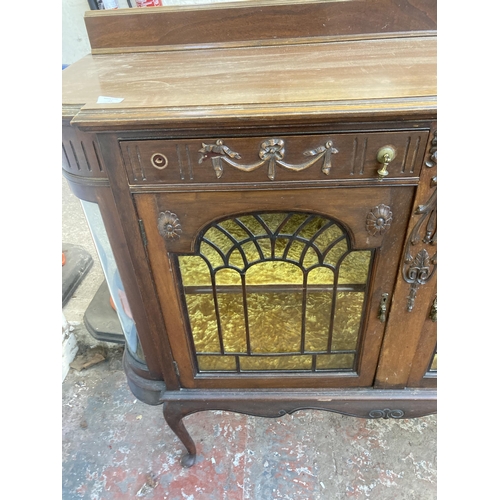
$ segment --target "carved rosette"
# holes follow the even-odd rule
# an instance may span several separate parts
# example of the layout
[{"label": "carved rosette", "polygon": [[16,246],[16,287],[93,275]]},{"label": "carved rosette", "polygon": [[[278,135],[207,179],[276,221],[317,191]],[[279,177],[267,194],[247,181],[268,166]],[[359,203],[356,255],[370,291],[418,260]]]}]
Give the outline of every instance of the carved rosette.
[{"label": "carved rosette", "polygon": [[392,213],[389,206],[382,204],[373,208],[368,214],[366,220],[366,228],[367,232],[373,236],[383,235],[390,226],[392,221]]},{"label": "carved rosette", "polygon": [[289,170],[298,171],[304,170],[315,164],[318,160],[323,159],[322,171],[325,175],[329,175],[332,166],[331,155],[338,153],[331,140],[327,141],[324,146],[320,146],[314,149],[305,151],[303,156],[313,157],[309,160],[299,164],[290,164],[284,161],[285,151],[285,144],[284,140],[277,138],[271,138],[261,143],[260,149],[258,155],[260,161],[250,164],[241,164],[234,161],[234,159],[241,159],[241,156],[227,147],[220,138],[213,144],[208,144],[202,143],[202,148],[198,151],[200,154],[199,162],[200,164],[207,159],[211,160],[217,179],[221,178],[223,174],[223,162],[233,167],[242,171],[250,172],[266,164],[268,165],[268,178],[274,181],[276,174],[276,166],[277,164]]},{"label": "carved rosette", "polygon": [[161,236],[168,239],[174,239],[179,238],[182,231],[181,225],[177,215],[169,211],[165,211],[160,213],[158,219],[158,229]]},{"label": "carved rosette", "polygon": [[397,409],[391,409],[385,408],[387,409],[376,410],[371,410],[369,413],[369,418],[375,419],[379,418],[388,419],[390,418],[399,419],[404,417],[404,411]]}]

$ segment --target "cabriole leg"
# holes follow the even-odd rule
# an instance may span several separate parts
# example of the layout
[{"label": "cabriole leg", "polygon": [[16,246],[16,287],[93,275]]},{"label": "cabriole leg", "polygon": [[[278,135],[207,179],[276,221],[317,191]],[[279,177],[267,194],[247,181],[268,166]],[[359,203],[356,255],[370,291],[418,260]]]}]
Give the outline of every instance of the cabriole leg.
[{"label": "cabriole leg", "polygon": [[196,458],[196,448],[194,442],[183,424],[182,419],[184,415],[177,409],[170,406],[168,402],[164,402],[163,407],[163,414],[166,421],[169,426],[186,448],[188,453],[182,457],[181,462],[182,466],[187,468],[192,466],[195,462]]}]

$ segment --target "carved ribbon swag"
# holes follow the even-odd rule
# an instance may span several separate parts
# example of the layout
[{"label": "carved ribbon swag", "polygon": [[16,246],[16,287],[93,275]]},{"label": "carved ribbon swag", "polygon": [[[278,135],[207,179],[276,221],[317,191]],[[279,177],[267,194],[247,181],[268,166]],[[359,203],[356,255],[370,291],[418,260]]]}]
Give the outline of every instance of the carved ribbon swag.
[{"label": "carved ribbon swag", "polygon": [[258,154],[260,161],[250,164],[243,165],[234,161],[234,159],[241,159],[241,155],[232,150],[224,144],[222,140],[217,140],[215,144],[208,144],[202,143],[202,147],[199,151],[200,155],[199,164],[210,157],[217,179],[221,178],[223,174],[223,162],[224,162],[242,171],[250,172],[268,163],[268,175],[269,179],[274,180],[276,175],[276,164],[290,170],[299,171],[304,170],[315,164],[318,160],[323,159],[322,171],[325,175],[329,175],[332,166],[331,155],[338,153],[337,149],[333,147],[333,142],[329,140],[324,145],[312,150],[305,151],[302,155],[312,157],[312,159],[298,165],[290,164],[284,161],[285,149],[285,144],[282,139],[272,138],[261,143],[261,146]]}]

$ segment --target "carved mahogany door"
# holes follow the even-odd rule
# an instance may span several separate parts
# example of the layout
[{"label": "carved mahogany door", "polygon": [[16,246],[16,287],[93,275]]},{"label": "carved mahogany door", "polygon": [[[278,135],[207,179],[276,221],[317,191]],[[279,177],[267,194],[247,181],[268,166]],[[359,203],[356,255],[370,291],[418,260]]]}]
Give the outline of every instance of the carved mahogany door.
[{"label": "carved mahogany door", "polygon": [[329,387],[363,387],[372,386],[414,191],[413,187],[379,185],[375,187],[338,187],[286,189],[245,188],[230,191],[149,193],[134,195],[137,210],[144,227],[151,270],[162,309],[167,332],[182,386],[189,388]]}]

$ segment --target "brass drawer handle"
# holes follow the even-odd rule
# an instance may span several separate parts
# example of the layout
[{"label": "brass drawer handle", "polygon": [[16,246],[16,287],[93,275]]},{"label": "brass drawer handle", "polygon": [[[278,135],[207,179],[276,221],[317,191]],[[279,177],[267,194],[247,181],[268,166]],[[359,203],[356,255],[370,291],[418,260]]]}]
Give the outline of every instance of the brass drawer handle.
[{"label": "brass drawer handle", "polygon": [[382,167],[377,170],[378,175],[382,179],[388,175],[389,175],[388,169],[389,165],[396,157],[396,153],[395,149],[391,146],[385,146],[380,148],[377,154],[377,161],[382,164]]},{"label": "brass drawer handle", "polygon": [[385,323],[386,319],[387,307],[388,293],[383,293],[382,296],[380,303],[379,312],[378,317],[382,323]]}]

